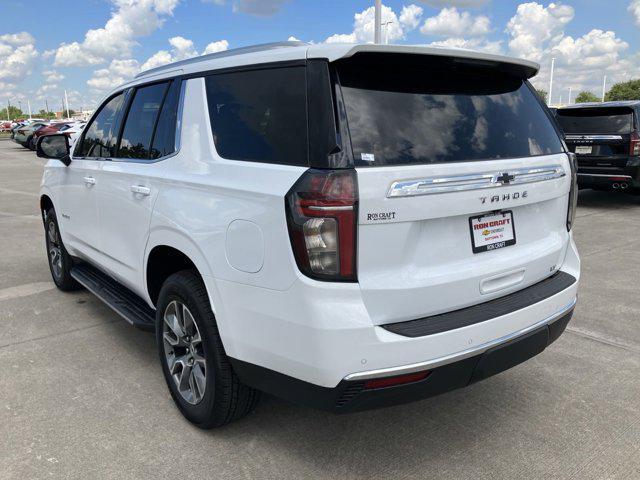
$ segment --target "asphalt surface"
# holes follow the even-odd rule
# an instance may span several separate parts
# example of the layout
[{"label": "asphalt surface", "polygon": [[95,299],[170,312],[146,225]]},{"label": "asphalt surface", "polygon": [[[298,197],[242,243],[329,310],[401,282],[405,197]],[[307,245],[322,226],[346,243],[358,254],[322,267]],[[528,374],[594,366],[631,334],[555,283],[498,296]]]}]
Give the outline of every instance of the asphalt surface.
[{"label": "asphalt surface", "polygon": [[0,139],[0,479],[68,478],[72,479],[251,478],[270,479],[334,478],[461,479],[639,479],[640,467],[640,197],[582,191],[575,234],[583,260],[583,277],[577,311],[566,333],[541,355],[511,370],[468,388],[412,404],[343,416],[319,412],[266,396],[252,416],[221,429],[203,432],[187,423],[174,406],[164,383],[152,335],[132,328],[85,290],[68,295],[54,289],[47,266],[37,195],[44,162],[12,142]]}]

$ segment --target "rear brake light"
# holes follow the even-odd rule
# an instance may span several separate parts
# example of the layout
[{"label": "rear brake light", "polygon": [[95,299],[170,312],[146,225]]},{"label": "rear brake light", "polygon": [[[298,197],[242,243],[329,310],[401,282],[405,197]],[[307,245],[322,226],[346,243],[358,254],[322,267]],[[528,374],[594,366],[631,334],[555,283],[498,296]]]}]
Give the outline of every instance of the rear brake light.
[{"label": "rear brake light", "polygon": [[640,136],[639,138],[637,131],[632,134],[630,146],[630,155],[635,156],[640,156]]},{"label": "rear brake light", "polygon": [[407,384],[417,382],[425,379],[432,372],[428,371],[424,371],[415,373],[391,377],[370,380],[364,383],[364,389],[376,389]]},{"label": "rear brake light", "polygon": [[355,170],[307,170],[288,193],[285,202],[290,239],[297,264],[302,273],[312,278],[329,281],[356,281],[356,239],[358,190]]},{"label": "rear brake light", "polygon": [[574,222],[577,205],[578,192],[577,177],[577,158],[576,154],[572,153],[568,153],[569,160],[571,172],[571,183],[569,195],[569,202],[568,209],[566,226],[568,231],[571,231]]}]

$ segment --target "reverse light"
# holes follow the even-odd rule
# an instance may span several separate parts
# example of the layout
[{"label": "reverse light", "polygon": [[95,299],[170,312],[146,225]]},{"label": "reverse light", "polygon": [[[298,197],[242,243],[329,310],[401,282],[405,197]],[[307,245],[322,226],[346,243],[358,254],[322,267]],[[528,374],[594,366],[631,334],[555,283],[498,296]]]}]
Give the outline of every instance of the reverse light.
[{"label": "reverse light", "polygon": [[426,379],[431,372],[429,371],[422,371],[422,372],[390,377],[375,379],[365,382],[364,389],[375,389],[401,385],[417,382]]},{"label": "reverse light", "polygon": [[355,170],[312,170],[305,172],[288,193],[285,200],[288,227],[293,251],[297,264],[302,273],[312,278],[330,281],[356,281],[356,249],[357,203],[358,196]]},{"label": "reverse light", "polygon": [[568,209],[566,226],[568,231],[571,231],[574,222],[577,205],[578,192],[577,177],[577,157],[575,153],[568,153],[569,160],[571,172],[571,183],[569,195],[569,202]]},{"label": "reverse light", "polygon": [[633,156],[640,156],[640,137],[637,132],[633,132],[631,137],[630,148],[630,155]]}]

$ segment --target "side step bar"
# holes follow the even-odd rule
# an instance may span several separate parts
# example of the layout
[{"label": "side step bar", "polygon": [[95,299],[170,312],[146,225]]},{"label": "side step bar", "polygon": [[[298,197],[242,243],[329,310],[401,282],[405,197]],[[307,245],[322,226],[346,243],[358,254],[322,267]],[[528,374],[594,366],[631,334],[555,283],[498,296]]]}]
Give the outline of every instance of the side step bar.
[{"label": "side step bar", "polygon": [[149,307],[147,303],[141,298],[130,290],[118,282],[89,264],[81,263],[73,267],[71,271],[71,276],[83,286],[105,303],[117,313],[134,326],[143,330],[150,331],[155,331],[155,310]]}]

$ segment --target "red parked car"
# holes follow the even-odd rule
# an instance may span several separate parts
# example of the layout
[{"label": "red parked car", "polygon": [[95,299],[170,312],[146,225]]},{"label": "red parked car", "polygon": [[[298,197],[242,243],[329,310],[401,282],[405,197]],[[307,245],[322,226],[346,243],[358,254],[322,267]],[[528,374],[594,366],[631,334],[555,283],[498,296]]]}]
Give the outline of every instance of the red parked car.
[{"label": "red parked car", "polygon": [[42,136],[47,135],[58,133],[62,128],[69,124],[61,121],[60,123],[56,123],[45,126],[38,130],[34,132],[32,139],[29,143],[27,147],[35,151],[38,138]]}]

